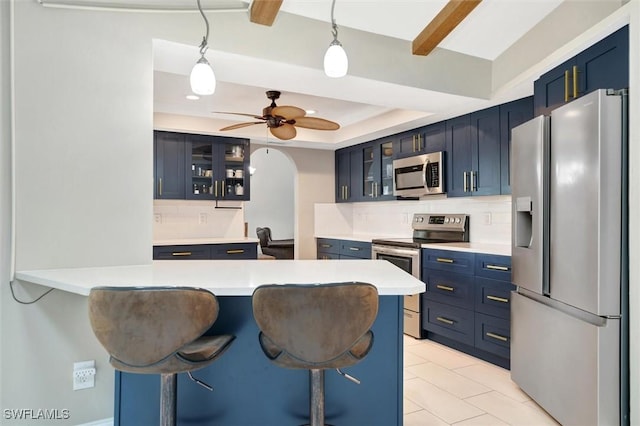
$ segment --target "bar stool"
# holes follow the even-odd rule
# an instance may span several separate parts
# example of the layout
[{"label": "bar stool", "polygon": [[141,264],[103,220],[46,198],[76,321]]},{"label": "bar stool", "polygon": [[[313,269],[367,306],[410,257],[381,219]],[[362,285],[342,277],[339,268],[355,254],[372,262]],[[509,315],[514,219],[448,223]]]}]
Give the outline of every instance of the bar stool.
[{"label": "bar stool", "polygon": [[160,426],[171,426],[176,424],[177,373],[187,372],[190,379],[212,391],[210,386],[194,378],[190,372],[207,366],[217,359],[230,345],[235,336],[230,335],[208,336],[203,335],[214,323],[217,318],[219,309],[217,299],[211,292],[196,288],[158,287],[97,287],[91,290],[89,297],[89,317],[94,334],[110,355],[110,364],[118,370],[132,373],[161,374]]},{"label": "bar stool", "polygon": [[358,384],[359,380],[339,370],[360,362],[369,352],[373,343],[373,333],[370,329],[377,315],[378,307],[378,291],[372,284],[352,282],[311,285],[301,285],[293,284],[260,286],[254,291],[252,300],[254,317],[260,330],[259,342],[264,353],[272,362],[281,367],[293,369],[307,369],[310,373],[310,426],[324,426],[324,369],[334,368],[344,377]]}]

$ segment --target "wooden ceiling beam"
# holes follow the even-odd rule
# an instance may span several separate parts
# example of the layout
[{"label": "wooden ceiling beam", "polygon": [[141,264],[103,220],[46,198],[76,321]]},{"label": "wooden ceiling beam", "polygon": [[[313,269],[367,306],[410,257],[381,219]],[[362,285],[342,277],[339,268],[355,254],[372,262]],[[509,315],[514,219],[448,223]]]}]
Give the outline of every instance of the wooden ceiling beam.
[{"label": "wooden ceiling beam", "polygon": [[268,26],[272,25],[280,9],[283,0],[253,0],[250,11],[250,22]]},{"label": "wooden ceiling beam", "polygon": [[482,0],[450,0],[438,14],[422,31],[413,41],[412,46],[413,55],[427,55],[468,16],[471,12]]}]

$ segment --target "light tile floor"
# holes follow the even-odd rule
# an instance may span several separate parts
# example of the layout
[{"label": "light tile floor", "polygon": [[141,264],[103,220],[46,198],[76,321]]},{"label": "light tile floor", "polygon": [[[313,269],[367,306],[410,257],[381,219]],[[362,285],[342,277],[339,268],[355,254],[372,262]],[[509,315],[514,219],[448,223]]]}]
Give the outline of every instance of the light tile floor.
[{"label": "light tile floor", "polygon": [[448,425],[465,426],[497,426],[502,425],[525,426],[558,425],[554,420],[511,381],[509,371],[429,340],[417,340],[404,335],[404,426],[444,426]]}]

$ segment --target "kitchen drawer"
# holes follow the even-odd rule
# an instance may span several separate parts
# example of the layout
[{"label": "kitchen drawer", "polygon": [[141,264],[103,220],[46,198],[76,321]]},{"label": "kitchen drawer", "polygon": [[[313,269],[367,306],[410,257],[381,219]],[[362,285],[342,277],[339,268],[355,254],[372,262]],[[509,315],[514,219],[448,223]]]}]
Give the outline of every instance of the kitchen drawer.
[{"label": "kitchen drawer", "polygon": [[341,241],[340,250],[341,257],[346,256],[359,258],[366,259],[371,259],[371,242],[344,240]]},{"label": "kitchen drawer", "polygon": [[236,243],[232,244],[217,244],[212,246],[211,251],[211,259],[257,259],[257,244],[251,243]]},{"label": "kitchen drawer", "polygon": [[473,311],[468,310],[437,302],[431,301],[427,299],[423,305],[424,309],[423,320],[423,328],[429,331],[469,345],[474,345],[474,315]]},{"label": "kitchen drawer", "polygon": [[341,241],[336,239],[317,238],[317,253],[321,253],[326,254],[332,253],[338,255],[340,252],[340,247]]},{"label": "kitchen drawer", "polygon": [[211,245],[181,245],[177,246],[153,246],[153,260],[174,260],[197,259],[210,259],[211,253]]},{"label": "kitchen drawer", "polygon": [[327,260],[332,259],[338,259],[340,258],[339,254],[326,252],[322,252],[318,251],[317,254],[317,259]]},{"label": "kitchen drawer", "polygon": [[508,319],[499,318],[479,313],[475,313],[475,345],[476,347],[504,358],[510,358],[510,324]]},{"label": "kitchen drawer", "polygon": [[450,272],[446,272],[427,269],[423,269],[423,280],[426,285],[425,299],[440,302],[468,309],[473,309],[474,303],[474,277],[470,275]]},{"label": "kitchen drawer", "polygon": [[445,250],[426,249],[422,249],[422,267],[424,268],[435,269],[444,271],[462,273],[472,275],[474,274],[474,253]]},{"label": "kitchen drawer", "polygon": [[475,261],[475,275],[504,281],[511,282],[511,257],[509,256],[492,255],[484,254],[476,254]]},{"label": "kitchen drawer", "polygon": [[475,310],[482,313],[506,319],[510,319],[510,305],[511,291],[515,290],[515,286],[509,282],[495,280],[486,278],[476,277],[475,284]]}]

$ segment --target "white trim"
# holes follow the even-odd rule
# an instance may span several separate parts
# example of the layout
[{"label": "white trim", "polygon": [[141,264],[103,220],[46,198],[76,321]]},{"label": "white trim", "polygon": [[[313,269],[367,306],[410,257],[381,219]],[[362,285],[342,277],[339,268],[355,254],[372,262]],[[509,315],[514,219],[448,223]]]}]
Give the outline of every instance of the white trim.
[{"label": "white trim", "polygon": [[114,419],[112,418],[108,418],[104,419],[98,420],[92,422],[80,424],[76,426],[113,426],[114,424]]}]

